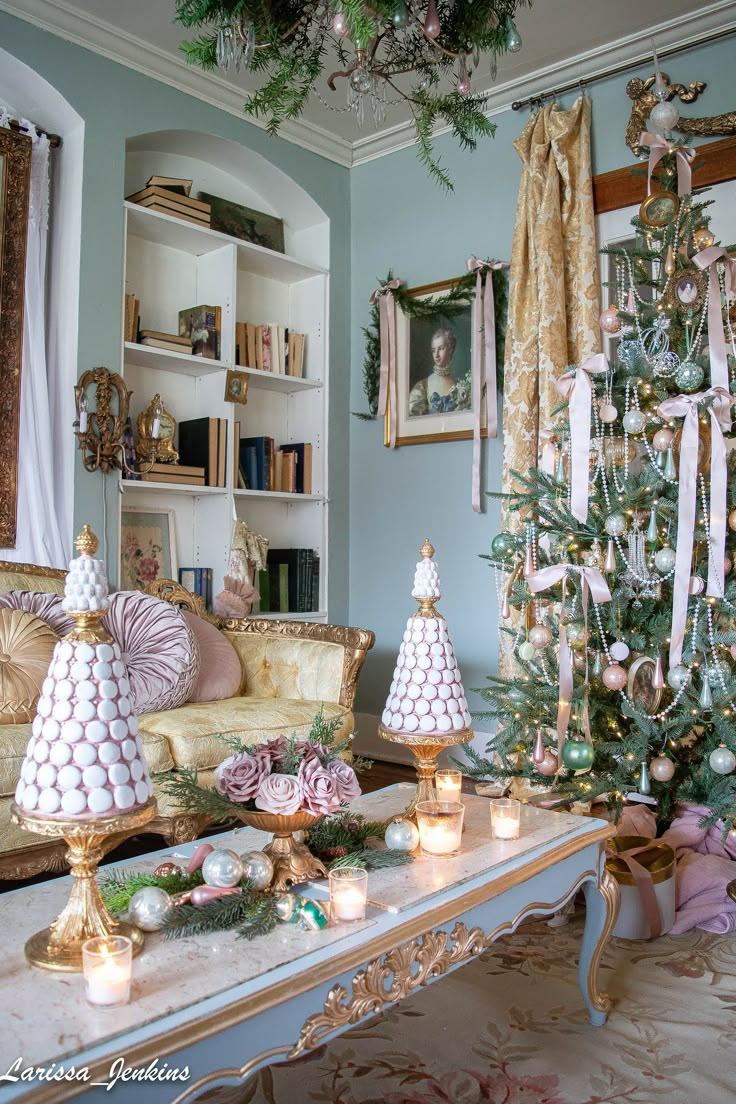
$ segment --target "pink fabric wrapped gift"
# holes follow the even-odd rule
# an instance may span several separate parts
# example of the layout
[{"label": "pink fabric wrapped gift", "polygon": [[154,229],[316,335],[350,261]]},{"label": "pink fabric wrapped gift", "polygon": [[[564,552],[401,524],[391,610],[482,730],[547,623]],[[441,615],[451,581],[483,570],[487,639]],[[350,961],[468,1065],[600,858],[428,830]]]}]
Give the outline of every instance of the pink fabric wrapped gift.
[{"label": "pink fabric wrapped gift", "polygon": [[699,821],[710,812],[705,806],[684,806],[662,839],[674,849],[678,860],[676,876],[677,914],[671,934],[681,934],[695,927],[718,934],[726,934],[736,930],[736,903],[726,894],[726,885],[736,877],[736,842],[727,837],[725,843],[721,842],[723,832],[720,824],[706,828],[699,827]]}]

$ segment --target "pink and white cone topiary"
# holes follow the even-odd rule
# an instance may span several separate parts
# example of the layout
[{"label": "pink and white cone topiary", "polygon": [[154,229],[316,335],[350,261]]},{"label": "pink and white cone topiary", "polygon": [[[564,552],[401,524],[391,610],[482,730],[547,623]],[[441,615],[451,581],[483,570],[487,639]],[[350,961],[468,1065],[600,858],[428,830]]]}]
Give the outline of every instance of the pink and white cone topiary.
[{"label": "pink and white cone topiary", "polygon": [[126,668],[119,648],[98,623],[109,605],[107,583],[103,561],[93,558],[99,544],[87,525],[75,543],[81,554],[70,562],[63,607],[76,622],[71,632],[57,643],[37,707],[37,711],[15,795],[15,802],[23,812],[63,819],[88,819],[131,812],[147,804],[154,792],[138,733],[138,721],[132,713]]}]

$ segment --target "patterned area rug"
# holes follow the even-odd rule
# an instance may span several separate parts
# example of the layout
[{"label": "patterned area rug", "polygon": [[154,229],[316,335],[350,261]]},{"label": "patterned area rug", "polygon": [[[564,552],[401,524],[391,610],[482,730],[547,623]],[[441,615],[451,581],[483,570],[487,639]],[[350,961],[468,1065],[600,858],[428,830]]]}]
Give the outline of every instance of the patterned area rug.
[{"label": "patterned area rug", "polygon": [[494,950],[336,1040],[293,1063],[270,1067],[239,1087],[221,1087],[202,1094],[199,1104],[398,1104],[704,1104],[727,1104],[736,1100],[731,1056],[736,1029],[736,939],[697,932],[652,943],[612,940],[605,954],[600,980],[615,1002],[606,1027],[591,1028],[577,987],[576,966],[583,917],[577,915],[567,927],[553,929],[535,922],[495,944]]}]

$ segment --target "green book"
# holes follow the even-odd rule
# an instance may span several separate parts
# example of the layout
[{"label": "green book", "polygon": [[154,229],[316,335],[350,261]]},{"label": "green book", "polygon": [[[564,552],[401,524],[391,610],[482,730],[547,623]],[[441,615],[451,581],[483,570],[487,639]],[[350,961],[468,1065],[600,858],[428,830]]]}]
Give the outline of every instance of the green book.
[{"label": "green book", "polygon": [[266,569],[258,571],[258,579],[260,599],[260,612],[270,612],[271,608],[270,603],[270,596],[269,573]]},{"label": "green book", "polygon": [[279,563],[278,567],[279,571],[279,612],[284,613],[289,612],[289,565],[286,563]]}]

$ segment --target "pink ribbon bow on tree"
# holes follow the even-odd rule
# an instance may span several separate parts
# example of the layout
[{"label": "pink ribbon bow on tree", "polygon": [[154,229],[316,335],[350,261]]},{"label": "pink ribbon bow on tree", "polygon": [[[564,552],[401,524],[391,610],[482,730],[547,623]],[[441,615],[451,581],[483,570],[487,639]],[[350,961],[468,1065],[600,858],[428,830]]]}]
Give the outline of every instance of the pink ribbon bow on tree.
[{"label": "pink ribbon bow on tree", "polygon": [[[727,350],[717,264],[722,261],[724,268],[724,281],[726,296],[726,310],[736,295],[736,262],[725,249],[719,246],[712,246],[695,255],[693,260],[701,271],[709,270],[708,321],[708,335],[710,350],[711,372],[711,383],[713,387],[729,389]],[[723,424],[726,429],[730,429],[730,416],[728,425]]]},{"label": "pink ribbon bow on tree", "polygon": [[495,323],[495,307],[492,277],[492,271],[507,268],[508,262],[482,260],[473,256],[466,261],[468,273],[476,272],[476,287],[473,308],[473,330],[474,334],[472,368],[473,450],[472,507],[475,512],[481,512],[480,485],[482,382],[481,377],[481,347],[484,351],[484,379],[486,391],[486,401],[488,436],[493,438],[497,436],[496,340]]},{"label": "pink ribbon bow on tree", "polygon": [[[580,576],[582,592],[582,605],[586,639],[588,627],[588,595],[592,596],[594,603],[599,604],[611,601],[611,592],[601,571],[592,567],[562,563],[544,568],[528,576],[526,582],[533,594],[550,588],[562,580],[562,606],[564,610],[567,573],[574,572]],[[564,621],[561,615],[559,629],[559,687],[557,725],[558,755],[560,760],[570,717],[573,688],[573,660]],[[584,711],[584,726],[588,739],[587,707]]]},{"label": "pink ribbon bow on tree", "polygon": [[695,155],[695,149],[691,147],[679,146],[660,135],[646,131],[641,133],[639,141],[641,145],[650,148],[648,168],[647,193],[651,194],[651,178],[653,170],[661,159],[668,154],[675,153],[676,157],[678,186],[678,195],[688,194],[692,189],[692,176],[691,165]]},{"label": "pink ribbon bow on tree", "polygon": [[607,372],[609,367],[606,355],[599,353],[590,357],[579,366],[570,370],[557,379],[555,386],[561,396],[568,399],[571,448],[571,511],[580,522],[586,523],[588,514],[589,458],[590,452],[592,392],[590,375]]},{"label": "pink ribbon bow on tree", "polygon": [[711,419],[710,496],[710,546],[709,553],[707,595],[720,598],[724,592],[724,567],[727,503],[727,480],[726,447],[722,429],[730,427],[731,395],[723,387],[715,387],[708,391],[691,395],[682,395],[663,401],[657,410],[663,418],[684,417],[680,449],[677,539],[669,659],[670,667],[678,665],[681,660],[686,626],[696,511],[700,407],[706,407]]},{"label": "pink ribbon bow on tree", "polygon": [[401,286],[401,281],[396,278],[373,291],[369,301],[371,305],[379,304],[380,362],[380,375],[378,409],[378,416],[385,416],[387,401],[390,397],[390,447],[394,448],[396,444],[397,416],[396,372],[396,302],[392,292]]}]

